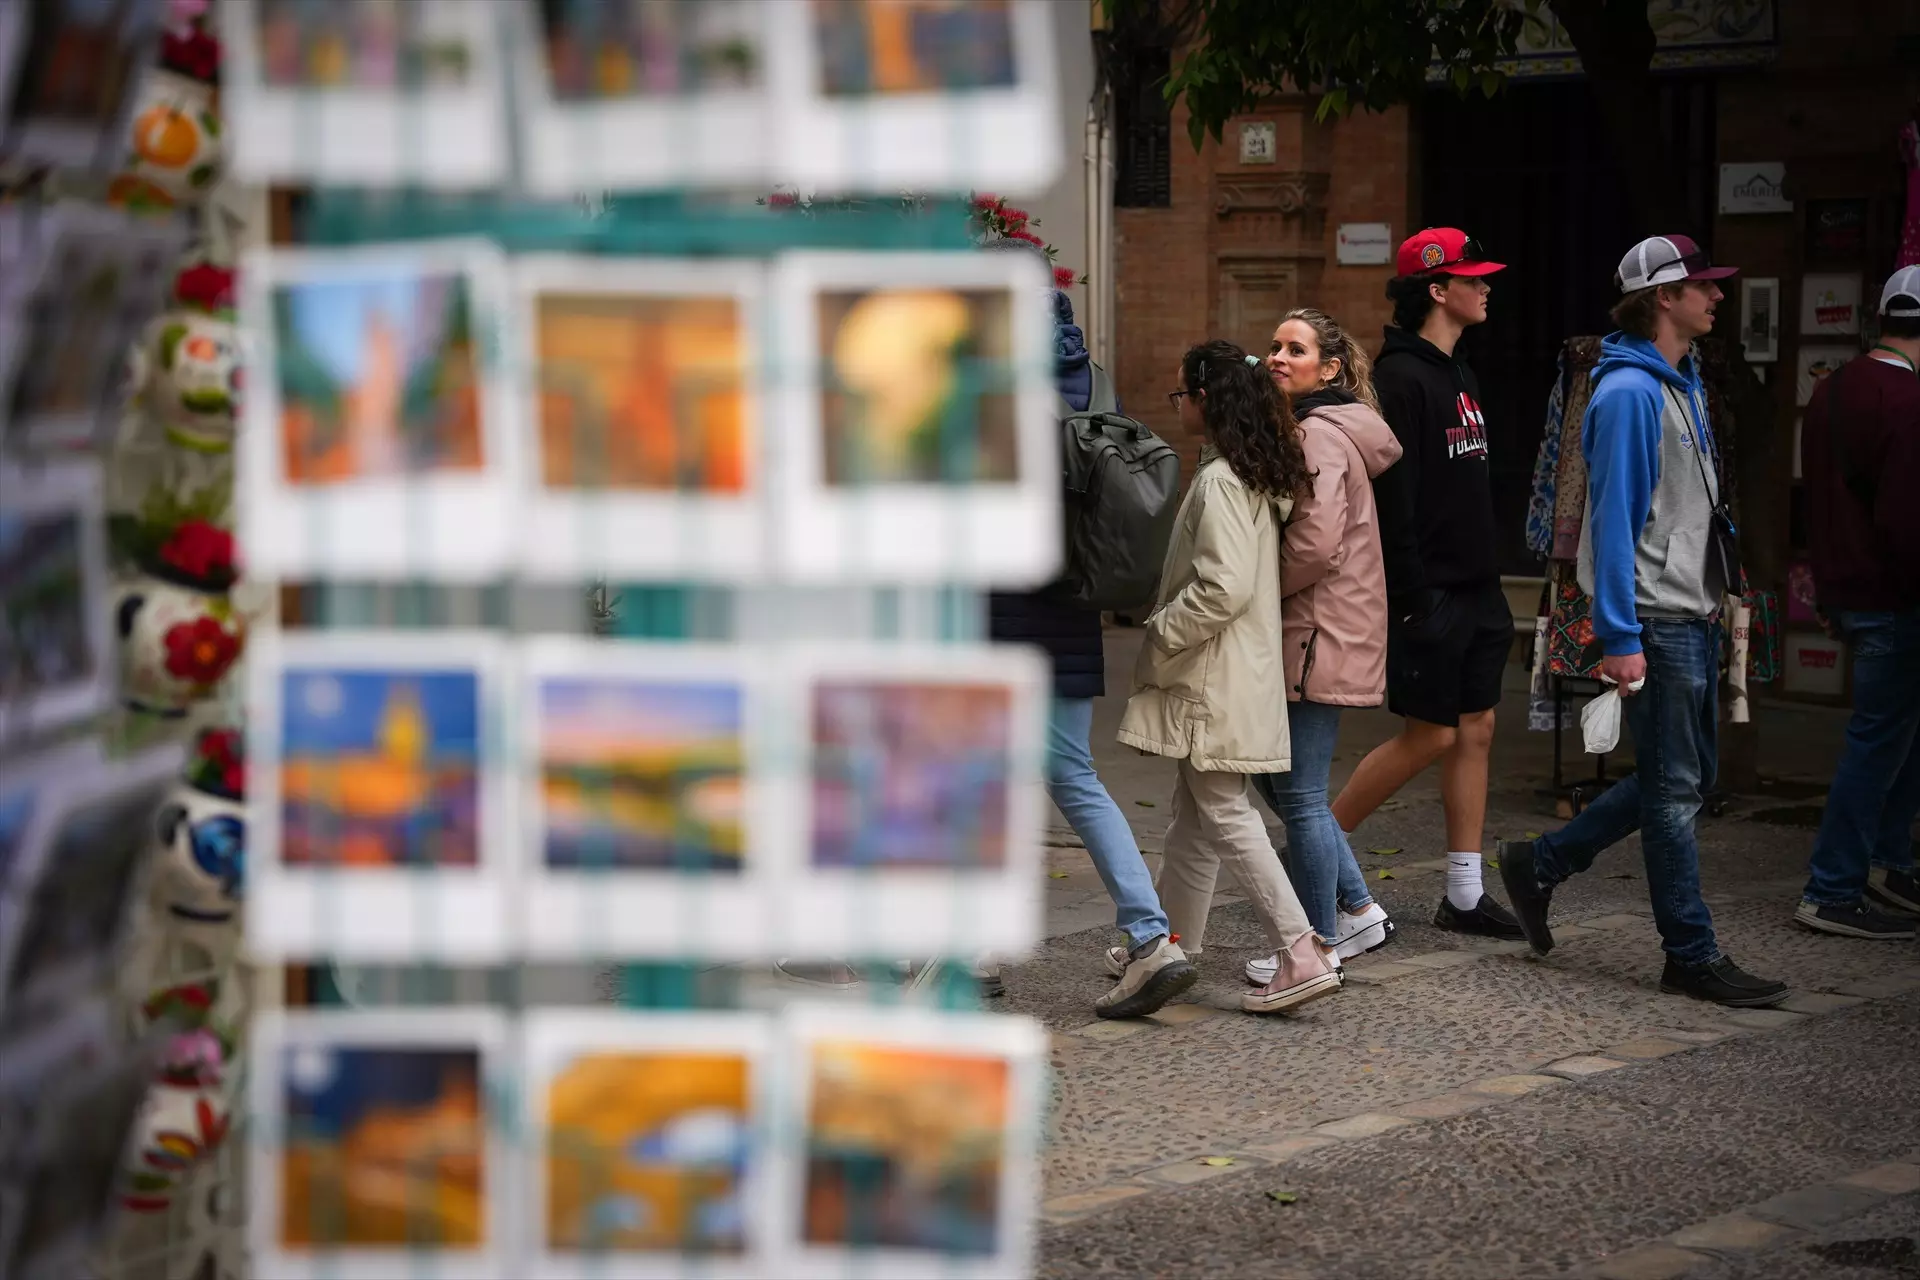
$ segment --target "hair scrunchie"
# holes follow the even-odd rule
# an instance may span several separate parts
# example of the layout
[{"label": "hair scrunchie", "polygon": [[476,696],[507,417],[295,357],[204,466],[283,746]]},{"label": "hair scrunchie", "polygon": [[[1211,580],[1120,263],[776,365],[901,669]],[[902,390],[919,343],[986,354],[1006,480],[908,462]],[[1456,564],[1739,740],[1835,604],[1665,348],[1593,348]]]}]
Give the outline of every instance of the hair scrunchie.
[{"label": "hair scrunchie", "polygon": [[1260,363],[1259,357],[1248,353],[1245,357],[1245,361],[1248,366],[1257,368]]}]

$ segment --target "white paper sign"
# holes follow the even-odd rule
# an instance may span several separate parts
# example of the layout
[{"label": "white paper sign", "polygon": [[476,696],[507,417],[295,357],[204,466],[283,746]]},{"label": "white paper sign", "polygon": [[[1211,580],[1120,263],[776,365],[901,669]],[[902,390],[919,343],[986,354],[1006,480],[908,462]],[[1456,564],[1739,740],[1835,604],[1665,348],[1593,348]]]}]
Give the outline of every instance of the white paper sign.
[{"label": "white paper sign", "polygon": [[1276,127],[1274,122],[1263,121],[1242,124],[1239,137],[1239,163],[1244,164],[1274,164],[1276,159]]},{"label": "white paper sign", "polygon": [[1789,633],[1786,638],[1786,662],[1783,683],[1786,692],[1829,697],[1844,695],[1846,678],[1845,644],[1814,633]]},{"label": "white paper sign", "polygon": [[1790,212],[1794,206],[1784,195],[1785,162],[1744,162],[1721,165],[1718,210],[1721,214],[1737,214]]},{"label": "white paper sign", "polygon": [[1809,274],[1802,279],[1800,331],[1803,335],[1853,335],[1859,333],[1861,325],[1862,281],[1858,274]]},{"label": "white paper sign", "polygon": [[1386,223],[1354,223],[1338,225],[1336,260],[1340,265],[1383,265],[1392,262],[1394,248],[1390,225]]}]

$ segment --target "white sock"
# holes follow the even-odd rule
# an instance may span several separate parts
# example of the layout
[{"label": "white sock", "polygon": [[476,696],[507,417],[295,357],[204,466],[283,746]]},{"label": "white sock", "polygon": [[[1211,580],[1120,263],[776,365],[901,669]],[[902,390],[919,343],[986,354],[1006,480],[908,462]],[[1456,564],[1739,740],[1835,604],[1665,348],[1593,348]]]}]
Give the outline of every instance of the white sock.
[{"label": "white sock", "polygon": [[1476,907],[1484,891],[1482,881],[1482,855],[1477,852],[1449,852],[1446,876],[1446,897],[1457,910],[1468,911]]}]

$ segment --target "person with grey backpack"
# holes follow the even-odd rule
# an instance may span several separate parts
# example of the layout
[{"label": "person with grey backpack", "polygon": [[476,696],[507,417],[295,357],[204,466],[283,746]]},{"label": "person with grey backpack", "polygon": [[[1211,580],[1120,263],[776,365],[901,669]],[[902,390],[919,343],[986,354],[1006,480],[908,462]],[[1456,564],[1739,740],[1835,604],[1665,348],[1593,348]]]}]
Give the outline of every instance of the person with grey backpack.
[{"label": "person with grey backpack", "polygon": [[1046,651],[1053,664],[1053,698],[1046,763],[1048,793],[1086,849],[1116,907],[1116,923],[1128,941],[1108,954],[1108,967],[1119,981],[1094,1003],[1097,1016],[1112,1018],[1149,1014],[1194,984],[1198,973],[1177,944],[1130,825],[1097,776],[1090,747],[1095,700],[1106,692],[1101,610],[1136,606],[1153,595],[1180,498],[1179,461],[1173,450],[1140,424],[1123,415],[1106,371],[1092,363],[1066,293],[1053,291],[1056,382],[1060,394],[1065,522],[1065,568],[1059,580],[1037,591],[991,594],[989,635],[996,641],[1034,644]]}]

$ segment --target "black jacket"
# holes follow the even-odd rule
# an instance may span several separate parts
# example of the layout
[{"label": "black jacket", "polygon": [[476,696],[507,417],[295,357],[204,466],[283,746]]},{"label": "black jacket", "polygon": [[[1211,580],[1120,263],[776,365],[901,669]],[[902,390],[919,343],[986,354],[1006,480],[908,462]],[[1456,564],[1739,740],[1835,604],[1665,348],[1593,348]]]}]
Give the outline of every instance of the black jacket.
[{"label": "black jacket", "polygon": [[1474,373],[1464,361],[1446,354],[1417,334],[1390,326],[1372,375],[1383,415],[1403,447],[1403,457],[1374,480],[1389,597],[1396,612],[1419,609],[1418,595],[1431,588],[1480,585],[1497,581],[1496,530],[1485,426]]}]

